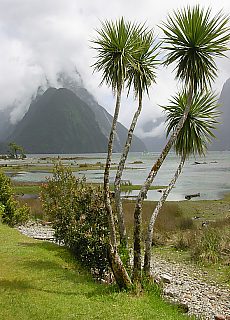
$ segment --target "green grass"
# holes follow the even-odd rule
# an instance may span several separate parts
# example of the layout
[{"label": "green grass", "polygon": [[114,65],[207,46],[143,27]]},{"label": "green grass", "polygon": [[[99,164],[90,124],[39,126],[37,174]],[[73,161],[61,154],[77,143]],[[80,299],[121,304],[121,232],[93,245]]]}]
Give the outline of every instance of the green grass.
[{"label": "green grass", "polygon": [[[141,189],[141,185],[121,185],[121,191],[128,191],[139,190]],[[155,185],[157,186],[151,186],[150,185],[149,190],[154,190],[163,189],[167,187],[165,186],[161,186]],[[112,184],[111,186],[111,190],[114,190],[114,186]]]},{"label": "green grass", "polygon": [[103,285],[95,283],[87,273],[74,263],[71,257],[65,249],[50,243],[37,241],[26,237],[22,235],[17,231],[6,226],[0,225],[0,258],[1,262],[0,273],[0,319],[11,320],[40,320],[87,319],[172,319],[179,320],[188,318],[177,310],[177,308],[166,303],[154,292],[144,294],[138,297],[124,292],[117,292],[113,286]]},{"label": "green grass", "polygon": [[39,194],[41,190],[41,187],[38,185],[18,185],[13,187],[13,190],[15,194]]}]

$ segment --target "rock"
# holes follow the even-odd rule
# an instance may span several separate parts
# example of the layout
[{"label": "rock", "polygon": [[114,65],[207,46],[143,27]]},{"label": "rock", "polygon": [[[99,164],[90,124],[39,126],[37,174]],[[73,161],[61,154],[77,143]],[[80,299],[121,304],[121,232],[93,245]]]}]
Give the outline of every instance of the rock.
[{"label": "rock", "polygon": [[44,226],[51,226],[52,224],[52,222],[48,221],[43,221],[40,223]]},{"label": "rock", "polygon": [[226,317],[222,315],[218,314],[214,316],[214,319],[217,320],[226,320]]},{"label": "rock", "polygon": [[164,293],[166,294],[166,295],[170,297],[174,297],[175,295],[173,292],[169,291]]},{"label": "rock", "polygon": [[177,305],[179,306],[178,307],[183,311],[181,312],[188,313],[189,309],[188,305],[185,303],[181,303]]},{"label": "rock", "polygon": [[194,197],[200,197],[200,193],[195,193],[197,194],[193,194],[185,195],[185,199],[189,200]]},{"label": "rock", "polygon": [[160,276],[161,277],[161,281],[164,283],[169,283],[170,284],[172,280],[172,279],[171,275],[165,273]]},{"label": "rock", "polygon": [[44,240],[52,242],[56,242],[56,240],[54,236],[54,229],[53,229],[48,225],[43,225],[42,223],[36,222],[28,222],[27,225],[23,226],[18,226],[17,229],[23,234],[29,237],[40,240]]}]

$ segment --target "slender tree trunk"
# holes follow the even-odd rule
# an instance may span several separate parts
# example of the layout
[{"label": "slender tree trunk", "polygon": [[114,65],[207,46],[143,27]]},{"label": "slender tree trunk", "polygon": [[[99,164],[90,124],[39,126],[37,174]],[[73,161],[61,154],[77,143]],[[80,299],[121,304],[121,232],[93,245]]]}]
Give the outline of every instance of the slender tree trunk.
[{"label": "slender tree trunk", "polygon": [[121,100],[121,85],[118,86],[117,94],[115,110],[110,133],[108,144],[107,158],[106,161],[104,175],[104,197],[105,207],[108,215],[110,232],[110,236],[111,244],[115,251],[117,247],[116,232],[114,219],[110,198],[110,184],[109,177],[111,162],[114,138],[119,112]]},{"label": "slender tree trunk", "polygon": [[115,197],[115,203],[117,212],[119,228],[120,239],[121,245],[127,248],[128,248],[127,236],[124,219],[123,209],[122,202],[120,194],[121,194],[121,178],[123,173],[124,167],[130,148],[133,136],[133,133],[139,116],[141,112],[142,106],[142,95],[140,92],[139,97],[138,108],[133,117],[128,133],[127,139],[121,156],[116,175],[114,183]]},{"label": "slender tree trunk", "polygon": [[110,244],[109,251],[109,260],[112,271],[115,278],[116,282],[120,289],[128,289],[132,284],[131,280],[116,250],[115,251],[111,245]]},{"label": "slender tree trunk", "polygon": [[[192,88],[190,88],[188,96],[188,102],[183,115],[180,120],[175,130],[170,137],[159,157],[154,164],[151,169],[146,179],[144,184],[143,184],[139,193],[137,199],[134,211],[134,220],[141,221],[142,212],[142,208],[143,202],[147,195],[148,190],[152,183],[160,168],[169,152],[179,133],[184,124],[190,110],[192,102]],[[136,278],[139,275],[141,275],[141,253],[140,255],[141,247],[141,230],[138,226],[134,231],[134,262],[133,273]]]},{"label": "slender tree trunk", "polygon": [[111,130],[109,138],[108,147],[107,157],[105,166],[104,177],[104,198],[105,208],[107,212],[109,224],[110,234],[110,248],[109,257],[112,270],[117,283],[120,288],[126,288],[131,285],[131,281],[129,276],[117,252],[117,248],[116,231],[114,219],[113,212],[110,199],[110,190],[109,177],[111,162],[114,136],[116,128],[119,111],[120,108],[122,84],[118,85],[116,104]]},{"label": "slender tree trunk", "polygon": [[177,169],[173,178],[166,189],[164,191],[162,195],[155,208],[150,220],[147,233],[145,248],[144,267],[144,271],[146,275],[150,276],[151,258],[151,251],[153,234],[153,230],[155,223],[157,217],[170,192],[174,186],[180,174],[183,167],[185,161],[185,157],[183,155],[180,162],[180,163]]}]

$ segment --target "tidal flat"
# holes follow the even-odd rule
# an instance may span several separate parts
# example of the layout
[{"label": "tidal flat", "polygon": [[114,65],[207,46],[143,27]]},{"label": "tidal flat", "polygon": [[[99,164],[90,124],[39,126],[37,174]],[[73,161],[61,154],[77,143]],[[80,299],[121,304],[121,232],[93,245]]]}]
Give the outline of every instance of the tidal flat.
[{"label": "tidal flat", "polygon": [[[186,195],[200,194],[198,198],[191,199],[191,201],[204,200],[219,200],[223,198],[225,194],[230,193],[230,151],[219,152],[208,152],[205,157],[192,157],[187,160],[180,176],[175,186],[168,197],[168,201],[180,201],[184,200]],[[86,177],[87,181],[94,183],[103,183],[103,173],[106,154],[99,153],[97,154],[67,155],[27,155],[26,160],[0,160],[0,167],[11,177],[14,182],[45,182],[46,178],[52,175],[53,163],[59,160],[65,165],[70,166],[76,177]],[[125,169],[122,178],[125,183],[134,187],[129,187],[129,198],[135,198],[138,193],[140,187],[143,183],[148,175],[150,169],[159,155],[159,152],[141,153],[132,153],[131,151],[127,160]],[[158,201],[162,194],[156,190],[158,186],[167,186],[174,174],[179,162],[178,157],[172,151],[168,156],[156,177],[151,189],[149,190],[147,200]],[[121,154],[113,154],[110,176],[112,186]]]}]

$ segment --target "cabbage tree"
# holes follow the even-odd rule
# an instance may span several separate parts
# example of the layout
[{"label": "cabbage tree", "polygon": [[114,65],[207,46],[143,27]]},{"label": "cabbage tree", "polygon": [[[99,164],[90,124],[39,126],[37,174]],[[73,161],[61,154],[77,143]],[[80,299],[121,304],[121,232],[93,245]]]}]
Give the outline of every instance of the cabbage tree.
[{"label": "cabbage tree", "polygon": [[128,64],[127,73],[126,75],[128,92],[133,88],[135,98],[138,99],[138,107],[133,117],[128,133],[125,145],[119,162],[114,184],[116,209],[118,217],[120,238],[121,244],[123,247],[127,247],[127,240],[124,219],[121,197],[120,195],[121,191],[120,185],[125,163],[129,152],[132,140],[133,134],[137,121],[142,109],[143,94],[146,92],[148,95],[148,90],[151,85],[156,82],[156,70],[158,62],[157,58],[158,54],[159,42],[155,39],[154,34],[152,30],[146,30],[140,34],[138,41],[140,50],[134,53],[134,63]]},{"label": "cabbage tree", "polygon": [[[212,92],[204,92],[200,93],[196,93],[193,97],[191,106],[187,117],[182,128],[179,133],[174,143],[174,148],[176,152],[180,157],[180,163],[171,181],[166,189],[164,189],[163,193],[154,210],[149,223],[146,239],[144,263],[144,270],[147,275],[150,275],[151,251],[154,225],[157,217],[170,192],[174,186],[180,174],[186,159],[190,156],[199,154],[201,156],[205,155],[208,145],[215,136],[213,132],[218,122],[217,119],[220,114],[218,108],[217,97]],[[167,116],[166,120],[167,126],[167,136],[175,130],[176,130],[178,123],[183,115],[187,105],[188,96],[186,92],[180,93],[171,100],[168,106],[163,107]]]},{"label": "cabbage tree", "polygon": [[[136,203],[134,216],[141,215],[143,202],[152,183],[163,162],[175,141],[186,120],[194,98],[197,92],[203,92],[207,90],[217,75],[217,66],[214,58],[223,57],[228,49],[228,43],[230,38],[229,25],[229,17],[220,12],[212,17],[210,8],[206,10],[197,5],[193,7],[188,6],[187,8],[175,11],[172,15],[168,15],[166,22],[161,24],[161,29],[164,35],[163,40],[163,47],[166,53],[164,64],[167,66],[172,64],[175,66],[176,76],[183,88],[187,93],[187,103],[182,115],[158,158],[153,165],[146,179],[139,192]],[[134,272],[140,272],[141,260],[141,255],[134,263]],[[142,231],[137,229],[134,234]]]}]

